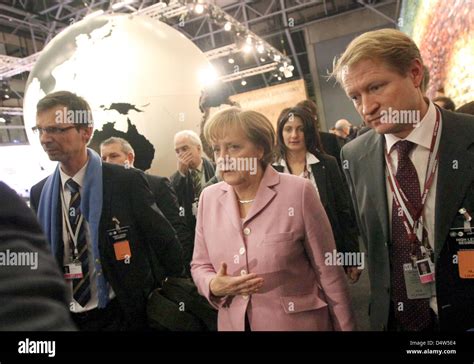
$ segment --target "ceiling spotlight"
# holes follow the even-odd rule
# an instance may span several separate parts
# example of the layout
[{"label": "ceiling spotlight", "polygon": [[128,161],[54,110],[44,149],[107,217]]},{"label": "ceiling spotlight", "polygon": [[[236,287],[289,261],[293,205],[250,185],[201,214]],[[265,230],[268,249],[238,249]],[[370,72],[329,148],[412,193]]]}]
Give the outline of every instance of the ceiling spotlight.
[{"label": "ceiling spotlight", "polygon": [[261,57],[260,60],[261,62],[265,62],[267,60],[265,58]]},{"label": "ceiling spotlight", "polygon": [[281,56],[277,54],[275,55],[274,56],[274,61],[279,62],[281,60]]},{"label": "ceiling spotlight", "polygon": [[228,61],[228,63],[233,64],[235,63],[235,60],[233,58],[229,58]]},{"label": "ceiling spotlight", "polygon": [[263,44],[262,44],[258,44],[256,48],[258,53],[262,54],[263,52],[264,54],[265,48]]},{"label": "ceiling spotlight", "polygon": [[224,26],[224,30],[226,31],[230,31],[232,28],[232,23],[230,22],[226,22]]},{"label": "ceiling spotlight", "polygon": [[195,13],[198,14],[202,14],[204,11],[204,6],[201,4],[196,4],[194,8]]},{"label": "ceiling spotlight", "polygon": [[251,36],[247,36],[246,41],[247,44],[251,45],[253,41]]},{"label": "ceiling spotlight", "polygon": [[279,80],[277,81],[279,81],[283,80],[282,79],[279,75],[277,79]]},{"label": "ceiling spotlight", "polygon": [[249,53],[251,52],[253,48],[251,44],[245,44],[243,48],[243,50],[245,53]]},{"label": "ceiling spotlight", "polygon": [[244,86],[248,83],[244,80],[242,80],[241,83],[242,86]]}]

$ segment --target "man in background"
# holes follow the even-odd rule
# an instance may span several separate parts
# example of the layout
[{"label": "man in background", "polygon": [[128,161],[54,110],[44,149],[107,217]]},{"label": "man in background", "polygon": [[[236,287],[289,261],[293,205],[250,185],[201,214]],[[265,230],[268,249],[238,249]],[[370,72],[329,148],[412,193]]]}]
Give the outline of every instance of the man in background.
[{"label": "man in background", "polygon": [[177,165],[178,169],[171,177],[171,183],[176,193],[180,207],[180,213],[184,214],[188,228],[193,232],[193,241],[196,221],[197,206],[200,194],[207,182],[215,176],[215,168],[211,162],[202,156],[202,144],[198,134],[191,130],[184,130],[177,133],[174,138],[174,146],[178,162]]},{"label": "man in background", "polygon": [[[180,216],[178,201],[175,193],[168,179],[164,177],[143,173],[153,194],[158,207],[176,231],[183,250],[183,259],[187,272],[189,273],[194,244],[193,239],[193,233],[188,228],[186,224],[186,220]],[[126,168],[134,168],[135,156],[134,150],[128,141],[122,138],[115,137],[111,137],[101,143],[100,148],[101,157],[104,162],[120,165]]]}]

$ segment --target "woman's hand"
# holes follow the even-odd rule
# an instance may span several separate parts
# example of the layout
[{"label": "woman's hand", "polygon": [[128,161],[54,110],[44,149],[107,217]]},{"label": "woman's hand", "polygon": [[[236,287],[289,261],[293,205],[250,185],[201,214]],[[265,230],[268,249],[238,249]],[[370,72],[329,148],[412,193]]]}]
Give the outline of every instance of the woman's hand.
[{"label": "woman's hand", "polygon": [[242,295],[249,295],[255,293],[263,284],[263,278],[257,277],[257,275],[253,273],[248,274],[236,277],[227,275],[227,263],[221,263],[221,266],[217,274],[210,282],[210,291],[215,297]]}]

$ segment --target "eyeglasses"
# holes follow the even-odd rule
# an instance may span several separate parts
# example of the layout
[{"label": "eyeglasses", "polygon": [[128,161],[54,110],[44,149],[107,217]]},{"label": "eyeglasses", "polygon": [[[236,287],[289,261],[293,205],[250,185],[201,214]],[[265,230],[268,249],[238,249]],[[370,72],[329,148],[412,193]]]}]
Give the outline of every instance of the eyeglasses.
[{"label": "eyeglasses", "polygon": [[37,135],[41,135],[46,132],[47,134],[54,135],[62,134],[66,132],[66,131],[77,127],[75,126],[69,126],[64,128],[56,127],[47,127],[43,128],[35,126],[36,127],[32,127],[32,131]]}]

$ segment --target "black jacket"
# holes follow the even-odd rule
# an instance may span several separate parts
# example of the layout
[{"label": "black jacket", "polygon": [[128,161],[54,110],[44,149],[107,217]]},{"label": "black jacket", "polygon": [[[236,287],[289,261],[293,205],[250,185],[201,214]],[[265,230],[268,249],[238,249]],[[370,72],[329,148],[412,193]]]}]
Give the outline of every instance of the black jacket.
[{"label": "black jacket", "polygon": [[194,244],[194,232],[190,230],[186,224],[184,214],[180,215],[178,200],[175,192],[168,178],[154,175],[145,174],[145,177],[149,185],[151,191],[155,197],[155,201],[158,207],[171,224],[176,231],[183,250],[183,259],[187,273],[189,273]]},{"label": "black jacket", "polygon": [[[126,169],[120,166],[103,163],[103,204],[99,230],[99,248],[102,267],[105,277],[113,289],[126,319],[126,329],[139,329],[145,327],[146,321],[146,302],[150,293],[165,276],[181,276],[183,272],[182,253],[175,231],[156,205],[152,194],[142,173],[134,169]],[[109,243],[106,236],[106,231],[115,228],[113,217],[119,219],[121,227],[130,226],[130,241],[131,257],[129,264],[116,260],[113,244]],[[31,205],[36,211],[46,178],[31,188]],[[56,257],[58,263],[62,268],[63,258],[63,250],[59,248]],[[62,226],[57,226],[58,231],[62,231]],[[57,214],[62,214],[59,208]]]},{"label": "black jacket", "polygon": [[8,251],[16,253],[33,253],[37,254],[36,270],[26,266],[13,266],[9,265],[0,267],[0,330],[13,331],[62,330],[75,330],[70,318],[67,297],[67,290],[61,272],[55,264],[48,245],[45,241],[42,231],[33,213],[13,190],[0,181],[0,251],[4,253]]},{"label": "black jacket", "polygon": [[[176,193],[180,207],[180,209],[184,209],[184,212],[188,228],[192,230],[194,241],[194,232],[196,224],[196,219],[192,212],[192,205],[195,199],[195,194],[190,170],[184,177],[177,170],[170,178],[173,187]],[[205,178],[206,182],[210,180],[215,174],[214,164],[205,158],[202,158]]]}]

